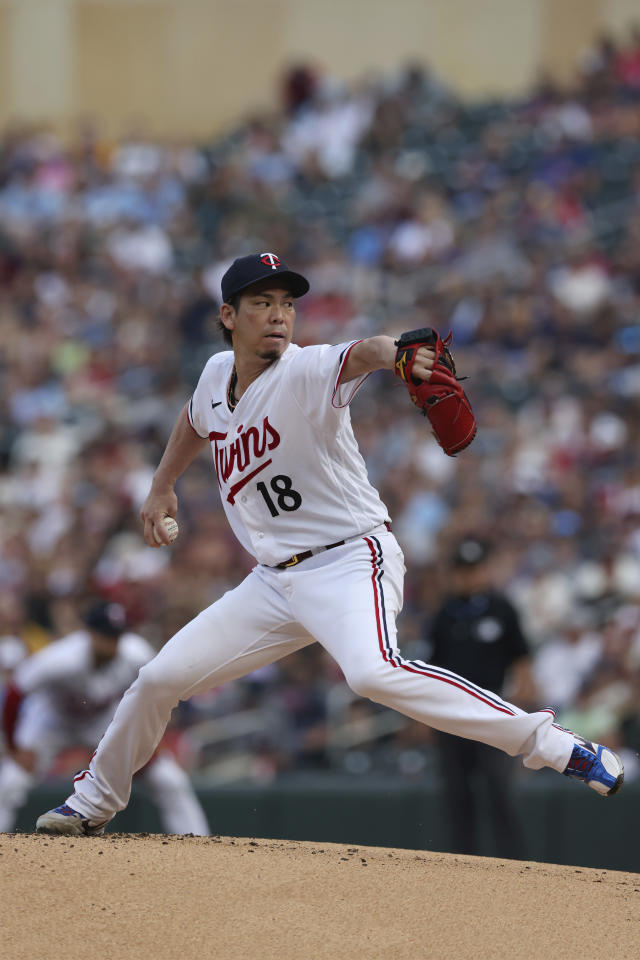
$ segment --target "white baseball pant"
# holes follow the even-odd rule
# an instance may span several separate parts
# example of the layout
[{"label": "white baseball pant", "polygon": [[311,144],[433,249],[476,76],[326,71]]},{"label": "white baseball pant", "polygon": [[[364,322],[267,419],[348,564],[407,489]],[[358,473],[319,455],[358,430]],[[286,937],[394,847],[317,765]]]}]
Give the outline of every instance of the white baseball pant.
[{"label": "white baseball pant", "polygon": [[524,765],[535,770],[545,766],[564,771],[573,748],[573,735],[555,725],[553,711],[545,710],[529,714],[450,671],[402,658],[397,646],[395,621],[402,605],[404,558],[395,537],[382,526],[371,533],[283,570],[257,565],[244,581],[182,628],[145,667],[125,694],[87,770],[77,776],[68,804],[91,820],[106,820],[128,804],[132,774],[146,763],[160,741],[176,702],[247,674],[317,640],[338,663],[353,691],[442,731],[490,744],[512,755],[524,754]]}]

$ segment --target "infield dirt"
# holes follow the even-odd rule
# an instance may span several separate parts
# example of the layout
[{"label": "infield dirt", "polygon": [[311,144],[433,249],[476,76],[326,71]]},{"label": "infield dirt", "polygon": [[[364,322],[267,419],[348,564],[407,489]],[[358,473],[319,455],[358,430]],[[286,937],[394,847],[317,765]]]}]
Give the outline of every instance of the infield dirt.
[{"label": "infield dirt", "polygon": [[640,958],[640,874],[379,848],[217,837],[206,838],[111,834],[100,838],[71,838],[24,834],[0,834],[0,953],[4,960],[267,960],[422,960],[526,960],[548,955],[564,960],[587,956],[634,960]]}]

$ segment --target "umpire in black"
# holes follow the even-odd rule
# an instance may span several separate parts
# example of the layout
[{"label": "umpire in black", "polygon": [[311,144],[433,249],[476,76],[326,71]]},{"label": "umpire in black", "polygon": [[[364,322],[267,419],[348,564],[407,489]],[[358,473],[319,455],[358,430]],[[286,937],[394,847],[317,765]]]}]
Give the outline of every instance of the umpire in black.
[{"label": "umpire in black", "polygon": [[[534,697],[528,648],[515,607],[502,592],[493,588],[489,543],[479,538],[466,537],[457,544],[451,559],[451,592],[434,615],[426,638],[431,648],[430,662],[464,676],[479,686],[503,694],[507,675],[512,682],[508,699],[523,707]],[[495,851],[482,850],[504,858],[522,858],[524,854],[516,811],[510,797],[510,786],[515,767],[513,758],[488,745],[438,732],[437,740],[445,789],[447,811],[450,819],[452,853],[478,854],[476,818],[481,798],[479,790],[483,784],[495,838]]]}]

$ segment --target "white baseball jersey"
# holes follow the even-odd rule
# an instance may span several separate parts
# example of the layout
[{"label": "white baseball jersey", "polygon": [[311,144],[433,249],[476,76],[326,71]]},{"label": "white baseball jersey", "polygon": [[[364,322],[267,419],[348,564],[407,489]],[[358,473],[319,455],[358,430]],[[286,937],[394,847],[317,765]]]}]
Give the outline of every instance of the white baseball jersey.
[{"label": "white baseball jersey", "polygon": [[24,661],[16,669],[14,681],[23,694],[28,695],[38,692],[45,695],[51,707],[59,714],[77,721],[90,720],[115,706],[125,691],[135,679],[141,666],[155,656],[155,649],[142,637],[128,631],[119,638],[116,656],[110,661],[96,668],[91,652],[91,639],[88,630],[79,630],[62,639],[53,642]]},{"label": "white baseball jersey", "polygon": [[293,344],[247,388],[232,413],[227,404],[227,390],[234,363],[233,351],[217,353],[206,364],[189,406],[189,419],[196,433],[210,440],[223,505],[231,526],[240,543],[262,564],[273,566],[302,551],[326,545],[365,533],[389,519],[388,511],[368,478],[366,467],[354,437],[348,405],[367,375],[339,386],[338,381],[352,347],[359,341],[332,346],[326,345],[302,347]]}]

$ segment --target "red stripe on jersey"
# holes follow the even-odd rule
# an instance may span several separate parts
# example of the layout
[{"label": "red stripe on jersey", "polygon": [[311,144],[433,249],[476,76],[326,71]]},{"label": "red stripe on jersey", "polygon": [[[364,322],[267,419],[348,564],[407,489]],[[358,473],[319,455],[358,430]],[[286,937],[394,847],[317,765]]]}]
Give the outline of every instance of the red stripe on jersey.
[{"label": "red stripe on jersey", "polygon": [[270,458],[232,486],[227,496],[228,502],[233,506],[235,502],[235,497],[239,491],[257,475],[273,462],[271,458]]}]

